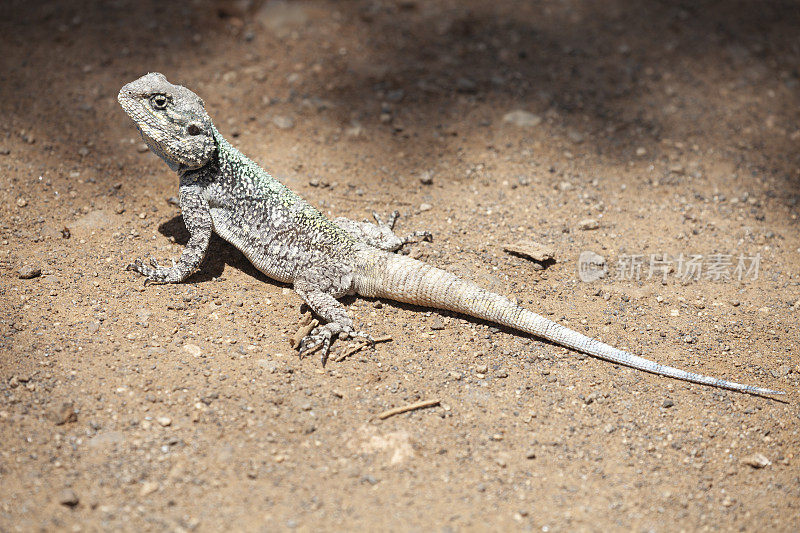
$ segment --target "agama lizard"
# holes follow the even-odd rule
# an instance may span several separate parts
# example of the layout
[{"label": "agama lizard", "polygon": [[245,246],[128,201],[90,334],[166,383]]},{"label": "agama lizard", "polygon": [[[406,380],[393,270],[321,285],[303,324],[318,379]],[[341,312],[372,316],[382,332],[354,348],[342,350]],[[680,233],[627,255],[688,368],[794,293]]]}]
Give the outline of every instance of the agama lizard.
[{"label": "agama lizard", "polygon": [[150,73],[122,87],[118,101],[135,123],[148,147],[179,175],[179,194],[182,217],[191,236],[178,262],[167,268],[152,260],[149,266],[137,260],[127,268],[146,276],[146,282],[180,283],[201,267],[213,231],[243,252],[259,271],[276,280],[289,284],[323,322],[299,342],[300,355],[320,347],[324,365],[333,337],[361,337],[371,341],[369,334],[355,329],[352,318],[337,298],[353,294],[448,310],[500,324],[609,361],[664,376],[749,393],[768,395],[782,392],[696,374],[654,362],[590,338],[517,305],[509,299],[438,268],[394,252],[413,239],[431,237],[427,232],[417,232],[401,239],[392,232],[396,214],[384,223],[376,216],[377,225],[340,218],[332,221],[227,142],[214,126],[201,98],[185,87],[172,84],[160,73]]}]

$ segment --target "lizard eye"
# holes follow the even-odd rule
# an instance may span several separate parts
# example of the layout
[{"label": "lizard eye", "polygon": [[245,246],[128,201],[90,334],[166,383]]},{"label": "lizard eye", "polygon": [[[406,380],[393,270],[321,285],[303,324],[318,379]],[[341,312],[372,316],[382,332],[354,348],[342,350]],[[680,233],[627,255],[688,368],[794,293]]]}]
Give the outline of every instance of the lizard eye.
[{"label": "lizard eye", "polygon": [[151,105],[156,109],[161,110],[166,109],[168,101],[167,96],[163,94],[153,94],[150,99]]}]

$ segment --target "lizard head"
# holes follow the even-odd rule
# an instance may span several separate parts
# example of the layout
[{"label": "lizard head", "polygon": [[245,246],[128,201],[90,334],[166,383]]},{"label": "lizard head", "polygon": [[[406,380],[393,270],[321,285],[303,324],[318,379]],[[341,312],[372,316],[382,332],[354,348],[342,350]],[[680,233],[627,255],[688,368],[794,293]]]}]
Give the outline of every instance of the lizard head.
[{"label": "lizard head", "polygon": [[185,87],[171,84],[161,73],[150,73],[123,86],[118,95],[118,101],[126,113],[132,118],[149,148],[173,169],[178,171],[200,168],[210,161],[217,149],[212,121],[205,110],[204,103],[195,93]]}]

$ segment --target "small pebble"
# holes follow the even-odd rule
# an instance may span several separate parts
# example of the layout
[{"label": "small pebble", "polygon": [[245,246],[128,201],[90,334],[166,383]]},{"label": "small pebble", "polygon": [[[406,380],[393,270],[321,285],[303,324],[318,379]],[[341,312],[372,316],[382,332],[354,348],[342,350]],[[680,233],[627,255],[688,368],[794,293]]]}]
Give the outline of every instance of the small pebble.
[{"label": "small pebble", "polygon": [[49,414],[51,421],[56,425],[61,425],[77,421],[77,415],[71,402],[65,402],[51,411]]},{"label": "small pebble", "polygon": [[791,366],[785,364],[771,371],[772,377],[778,378],[787,376],[791,370]]},{"label": "small pebble", "polygon": [[578,224],[578,228],[581,230],[594,230],[599,228],[599,223],[596,219],[590,218],[581,220]]},{"label": "small pebble", "polygon": [[290,117],[284,116],[277,116],[272,119],[273,125],[280,129],[287,130],[293,128],[295,124],[294,120]]},{"label": "small pebble", "polygon": [[387,101],[395,103],[401,101],[404,97],[404,92],[402,89],[392,90],[392,91],[388,92],[386,97]]},{"label": "small pebble", "polygon": [[419,209],[423,212],[428,211],[432,209],[432,205],[427,203],[424,203],[420,205]]},{"label": "small pebble", "polygon": [[156,418],[156,420],[161,426],[166,427],[171,426],[172,422],[171,418],[167,416],[161,416]]},{"label": "small pebble", "polygon": [[473,93],[477,92],[477,84],[473,80],[463,77],[456,80],[456,91],[463,93]]},{"label": "small pebble", "polygon": [[73,489],[67,488],[61,491],[58,496],[58,502],[62,505],[69,507],[73,507],[77,506],[79,502],[79,498]]},{"label": "small pebble", "polygon": [[552,261],[555,256],[555,250],[552,246],[542,245],[533,241],[525,240],[513,243],[508,243],[503,245],[503,250],[507,252],[527,257],[537,262],[542,263]]},{"label": "small pebble", "polygon": [[579,132],[575,130],[570,130],[567,132],[567,136],[573,143],[578,144],[582,143],[584,140],[584,136]]},{"label": "small pebble", "polygon": [[29,204],[28,203],[27,199],[21,197],[16,200],[16,205],[21,208],[26,206]]},{"label": "small pebble", "polygon": [[671,399],[665,399],[662,404],[662,407],[665,408],[669,408],[674,406],[674,401]]},{"label": "small pebble", "polygon": [[765,467],[771,464],[771,463],[767,457],[760,453],[754,453],[753,455],[747,456],[742,459],[742,463],[743,463],[755,469],[760,469]]},{"label": "small pebble", "polygon": [[515,110],[504,115],[503,122],[508,123],[521,128],[532,128],[541,124],[542,120],[538,115],[524,110]]},{"label": "small pebble", "polygon": [[157,491],[159,487],[157,482],[151,481],[145,481],[141,486],[139,492],[140,496],[146,496],[153,493]]},{"label": "small pebble", "polygon": [[202,357],[203,353],[201,348],[194,344],[187,343],[183,345],[183,349],[189,354],[197,358]]},{"label": "small pebble", "polygon": [[41,276],[41,268],[40,268],[27,265],[22,267],[18,271],[18,275],[19,279],[32,279]]},{"label": "small pebble", "polygon": [[733,505],[734,501],[729,497],[725,497],[722,502],[723,507],[730,507]]},{"label": "small pebble", "polygon": [[598,391],[594,391],[590,393],[584,398],[584,404],[589,405],[593,403],[599,399],[601,395]]}]

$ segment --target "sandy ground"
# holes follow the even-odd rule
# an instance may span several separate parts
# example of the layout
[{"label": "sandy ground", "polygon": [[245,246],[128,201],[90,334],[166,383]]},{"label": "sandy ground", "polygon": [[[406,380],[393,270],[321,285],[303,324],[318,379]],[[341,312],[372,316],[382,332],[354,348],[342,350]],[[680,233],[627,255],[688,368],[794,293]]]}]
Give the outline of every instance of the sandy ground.
[{"label": "sandy ground", "polygon": [[[626,530],[796,530],[800,525],[800,482],[798,385],[800,117],[800,4],[792,1],[384,1],[261,3],[235,2],[49,2],[8,0],[0,12],[0,531],[191,530]],[[393,340],[321,367],[317,356],[299,360],[288,342],[300,324],[301,300],[288,288],[264,278],[233,248],[217,238],[201,271],[182,285],[147,286],[124,266],[138,257],[177,258],[187,237],[174,197],[178,179],[146,149],[114,98],[121,85],[151,70],[200,93],[219,129],[238,147],[328,214],[359,219],[399,208],[401,230],[429,229],[436,240],[410,247],[411,254],[513,296],[531,308],[592,336],[676,367],[787,391],[783,402],[693,385],[623,368],[485,323],[420,308],[357,298],[345,301],[361,326]],[[555,251],[557,261],[542,271],[533,261],[503,251],[504,244],[534,241]],[[606,258],[607,277],[590,283],[579,280],[579,255],[586,250]],[[381,411],[423,400],[439,400],[439,406],[378,420]]]}]

